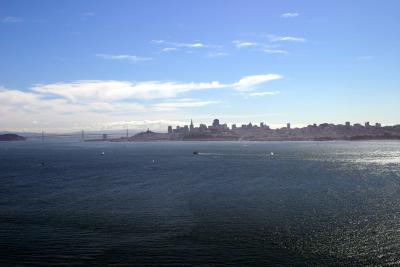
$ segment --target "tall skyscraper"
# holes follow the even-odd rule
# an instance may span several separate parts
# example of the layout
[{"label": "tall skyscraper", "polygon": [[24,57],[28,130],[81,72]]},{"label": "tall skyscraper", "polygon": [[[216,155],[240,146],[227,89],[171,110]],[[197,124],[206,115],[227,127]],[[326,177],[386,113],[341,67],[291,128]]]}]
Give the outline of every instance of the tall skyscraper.
[{"label": "tall skyscraper", "polygon": [[193,122],[191,118],[190,128],[190,132],[192,132],[194,128]]}]

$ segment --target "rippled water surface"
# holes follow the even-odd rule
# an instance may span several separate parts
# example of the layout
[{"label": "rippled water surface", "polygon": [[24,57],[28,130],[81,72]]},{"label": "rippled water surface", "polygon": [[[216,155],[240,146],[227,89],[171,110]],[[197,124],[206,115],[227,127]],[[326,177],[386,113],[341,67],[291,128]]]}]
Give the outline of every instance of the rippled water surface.
[{"label": "rippled water surface", "polygon": [[[208,142],[100,143],[55,142],[45,143],[28,141],[0,143],[0,265],[82,265],[173,266],[264,266],[274,264],[297,266],[332,265],[400,265],[400,142]],[[193,155],[193,151],[199,151],[199,155]]]}]

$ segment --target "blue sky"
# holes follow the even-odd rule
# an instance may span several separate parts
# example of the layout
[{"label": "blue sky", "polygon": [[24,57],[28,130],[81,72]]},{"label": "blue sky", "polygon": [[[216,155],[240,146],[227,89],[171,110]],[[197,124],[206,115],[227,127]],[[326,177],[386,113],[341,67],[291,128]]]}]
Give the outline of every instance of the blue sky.
[{"label": "blue sky", "polygon": [[265,122],[275,128],[288,122],[300,126],[314,123],[331,122],[335,123],[372,121],[387,124],[400,124],[400,28],[400,1],[238,1],[39,1],[2,1],[0,3],[0,125],[3,130],[37,130],[60,131],[82,129],[152,128],[158,130],[165,130],[166,125],[185,122],[193,118],[195,123],[210,123],[215,116],[228,123]]}]

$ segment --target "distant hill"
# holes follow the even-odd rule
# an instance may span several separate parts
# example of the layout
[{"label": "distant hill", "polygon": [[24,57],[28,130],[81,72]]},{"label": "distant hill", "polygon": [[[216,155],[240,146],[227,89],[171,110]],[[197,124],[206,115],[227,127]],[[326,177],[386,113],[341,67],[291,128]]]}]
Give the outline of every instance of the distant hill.
[{"label": "distant hill", "polygon": [[0,137],[0,141],[22,141],[26,140],[26,138],[22,136],[20,136],[16,134],[1,134]]}]

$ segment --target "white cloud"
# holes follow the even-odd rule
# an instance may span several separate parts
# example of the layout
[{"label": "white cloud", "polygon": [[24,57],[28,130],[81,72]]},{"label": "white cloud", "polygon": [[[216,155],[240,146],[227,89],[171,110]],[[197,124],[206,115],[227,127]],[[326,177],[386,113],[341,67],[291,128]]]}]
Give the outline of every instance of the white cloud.
[{"label": "white cloud", "polygon": [[151,43],[159,44],[164,45],[175,47],[186,48],[205,48],[210,46],[208,45],[206,45],[200,42],[191,43],[177,42],[173,42],[162,40],[152,40]]},{"label": "white cloud", "polygon": [[146,111],[146,107],[141,104],[130,102],[91,102],[87,104],[86,104],[88,113],[89,112],[97,112],[120,114],[128,114],[134,112],[142,112]]},{"label": "white cloud", "polygon": [[300,15],[300,13],[294,12],[287,12],[289,13],[285,13],[281,14],[281,17],[284,18],[291,18],[296,17]]},{"label": "white cloud", "polygon": [[276,95],[281,93],[278,91],[267,91],[265,92],[254,92],[247,94],[250,96],[255,97],[270,96]]},{"label": "white cloud", "polygon": [[201,43],[194,43],[190,44],[179,44],[182,46],[192,48],[196,48],[205,47],[205,45]]},{"label": "white cloud", "polygon": [[198,90],[225,88],[227,86],[216,81],[210,82],[190,83],[168,82],[150,81],[142,82],[116,81],[110,80],[106,81],[100,80],[85,80],[69,83],[59,83],[43,85],[37,85],[33,87],[33,91],[37,93],[54,95],[65,98],[72,102],[78,102],[83,100],[88,101],[98,100],[99,101],[118,101],[128,99],[150,99],[171,98],[176,96],[181,93]]},{"label": "white cloud", "polygon": [[153,106],[154,109],[160,111],[167,111],[176,110],[182,108],[192,108],[203,107],[208,105],[220,103],[219,101],[203,101],[188,99],[182,99],[177,101],[171,102],[162,102],[157,104]]},{"label": "white cloud", "polygon": [[151,40],[150,44],[151,43],[158,44],[162,44],[166,42],[167,41],[161,40]]},{"label": "white cloud", "polygon": [[117,101],[133,99],[152,99],[173,98],[180,94],[187,92],[201,90],[232,88],[238,90],[243,91],[252,90],[254,86],[270,81],[284,78],[280,75],[276,74],[265,74],[261,75],[247,76],[232,84],[225,84],[217,81],[207,82],[192,82],[188,83],[176,82],[147,81],[143,82],[118,81],[110,80],[85,80],[68,83],[38,84],[33,87],[32,91],[39,94],[51,95],[64,98],[71,102],[76,103],[83,101]]},{"label": "white cloud", "polygon": [[20,17],[6,16],[8,17],[4,17],[1,21],[3,23],[8,24],[19,23],[23,22],[23,19]]},{"label": "white cloud", "polygon": [[93,99],[93,101],[86,100],[78,101],[71,101],[67,98],[50,98],[49,94],[44,94],[33,91],[29,92],[1,88],[0,93],[0,104],[11,110],[15,110],[24,111],[32,113],[54,112],[60,114],[68,114],[73,113],[78,114],[82,112],[111,112],[109,111],[118,112],[128,112],[144,110],[144,106],[136,103],[130,103],[106,101],[101,101],[97,99]]},{"label": "white cloud", "polygon": [[165,47],[167,48],[163,48],[162,51],[163,52],[167,52],[179,50],[175,47]]},{"label": "white cloud", "polygon": [[9,89],[0,86],[0,124],[10,129],[39,129],[43,127],[49,129],[78,129],[94,127],[101,127],[102,123],[107,123],[127,118],[132,119],[136,116],[138,118],[153,118],[160,115],[156,112],[162,112],[162,118],[168,117],[168,112],[174,112],[181,109],[203,107],[221,102],[210,99],[200,99],[176,98],[193,91],[202,90],[237,90],[243,92],[248,92],[254,90],[260,85],[269,81],[281,79],[282,75],[272,74],[263,74],[261,75],[246,76],[233,83],[222,83],[218,81],[204,82],[145,81],[139,82],[107,80],[86,80],[70,82],[64,82],[45,84],[37,84],[25,91]]},{"label": "white cloud", "polygon": [[254,89],[257,86],[264,83],[269,81],[278,80],[283,78],[284,77],[278,74],[264,74],[262,75],[258,75],[246,76],[242,78],[237,82],[233,84],[234,88],[240,91],[250,91]]},{"label": "white cloud", "polygon": [[97,57],[110,60],[131,61],[130,62],[146,61],[153,60],[153,58],[148,57],[144,57],[133,55],[122,55],[104,54],[96,54]]},{"label": "white cloud", "polygon": [[276,36],[270,35],[272,36],[269,36],[271,42],[301,42],[303,43],[307,41],[305,38],[301,37],[283,36]]},{"label": "white cloud", "polygon": [[254,42],[245,41],[235,40],[231,42],[236,46],[236,48],[253,47],[258,45],[258,43]]},{"label": "white cloud", "polygon": [[92,104],[95,109],[108,109],[109,106],[101,104],[125,101],[130,101],[134,99],[142,100],[174,98],[180,94],[198,90],[223,89],[228,89],[230,88],[241,91],[249,91],[261,84],[275,80],[282,79],[283,76],[276,74],[263,74],[259,75],[246,76],[234,83],[220,83],[219,81],[205,82],[192,82],[188,83],[176,82],[147,81],[141,82],[120,81],[108,80],[85,80],[66,83],[38,84],[34,86],[28,91],[11,90],[3,88],[0,91],[0,102],[6,102],[18,105],[22,105],[27,104],[28,106],[37,102],[42,102],[63,101],[69,104]]},{"label": "white cloud", "polygon": [[287,51],[279,49],[266,49],[262,50],[266,53],[271,54],[287,54],[285,55],[290,54]]},{"label": "white cloud", "polygon": [[15,90],[10,90],[3,87],[0,91],[0,103],[3,107],[9,111],[31,113],[35,113],[51,111],[62,113],[65,112],[79,112],[81,111],[79,106],[72,106],[64,99],[43,99],[37,94],[30,92],[26,92]]}]

